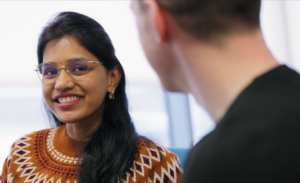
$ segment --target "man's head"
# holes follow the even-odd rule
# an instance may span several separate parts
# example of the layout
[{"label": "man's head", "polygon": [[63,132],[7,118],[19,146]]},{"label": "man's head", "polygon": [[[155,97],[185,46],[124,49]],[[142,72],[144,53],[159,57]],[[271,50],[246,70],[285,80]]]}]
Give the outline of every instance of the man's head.
[{"label": "man's head", "polygon": [[259,27],[260,0],[156,0],[157,3],[169,13],[183,30],[192,35],[200,39],[204,40],[208,40],[214,36],[235,32],[238,30],[250,30]]},{"label": "man's head", "polygon": [[175,83],[185,82],[186,78],[182,78],[184,64],[176,62],[178,56],[174,52],[177,48],[181,50],[184,45],[174,46],[173,41],[180,34],[200,42],[211,44],[215,43],[228,35],[251,32],[259,28],[260,0],[133,0],[132,5],[133,10],[136,16],[141,42],[148,60],[159,76],[164,87],[169,90],[184,91],[184,83],[180,86]]}]

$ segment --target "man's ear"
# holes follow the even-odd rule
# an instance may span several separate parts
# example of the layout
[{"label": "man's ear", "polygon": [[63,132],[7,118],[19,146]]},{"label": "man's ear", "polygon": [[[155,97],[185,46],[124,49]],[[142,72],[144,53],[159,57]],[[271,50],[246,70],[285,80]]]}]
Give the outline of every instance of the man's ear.
[{"label": "man's ear", "polygon": [[107,91],[110,93],[114,93],[117,87],[122,76],[121,69],[119,65],[115,65],[113,69],[109,71],[108,72],[108,86]]},{"label": "man's ear", "polygon": [[166,41],[167,39],[167,35],[168,31],[167,30],[167,26],[166,11],[154,0],[144,0],[143,2],[148,15],[149,20],[149,24],[150,30],[153,35],[156,42],[158,43],[162,43]]}]

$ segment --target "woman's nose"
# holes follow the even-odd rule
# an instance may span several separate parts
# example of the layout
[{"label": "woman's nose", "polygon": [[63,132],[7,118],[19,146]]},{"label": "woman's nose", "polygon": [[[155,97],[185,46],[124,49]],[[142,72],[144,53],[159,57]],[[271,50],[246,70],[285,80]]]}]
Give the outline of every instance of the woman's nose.
[{"label": "woman's nose", "polygon": [[74,80],[69,76],[67,72],[68,72],[68,71],[64,69],[60,69],[60,72],[59,72],[55,81],[55,89],[62,91],[69,90],[73,88],[74,88],[75,84]]}]

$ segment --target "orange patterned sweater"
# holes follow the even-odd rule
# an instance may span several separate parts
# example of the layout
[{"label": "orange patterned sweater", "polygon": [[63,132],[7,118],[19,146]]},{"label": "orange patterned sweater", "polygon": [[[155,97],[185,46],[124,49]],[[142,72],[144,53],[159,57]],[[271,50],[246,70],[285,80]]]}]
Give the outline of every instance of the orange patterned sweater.
[{"label": "orange patterned sweater", "polygon": [[[3,171],[0,180],[1,183],[22,183],[26,182],[33,183],[78,183],[77,174],[82,160],[79,156],[82,149],[86,144],[69,138],[66,133],[65,125],[59,126],[61,127],[34,132],[19,139],[14,143],[6,160],[3,167]],[[154,147],[151,143],[147,144],[146,141],[141,138],[137,142],[137,144],[139,151],[130,169],[126,174],[125,178],[119,181],[119,183],[134,183],[177,183],[180,181],[182,170],[180,166],[178,156],[157,144],[158,149]]]}]

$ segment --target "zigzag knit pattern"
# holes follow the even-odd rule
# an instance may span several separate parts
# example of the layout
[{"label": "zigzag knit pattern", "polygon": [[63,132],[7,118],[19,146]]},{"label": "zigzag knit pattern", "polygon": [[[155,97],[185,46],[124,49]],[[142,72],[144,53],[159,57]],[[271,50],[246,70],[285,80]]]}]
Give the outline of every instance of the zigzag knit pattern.
[{"label": "zigzag knit pattern", "polygon": [[[2,174],[0,177],[0,183],[78,183],[77,175],[82,159],[79,155],[86,143],[73,140],[67,137],[65,125],[59,126],[61,127],[34,132],[19,139],[14,143],[4,164]],[[117,182],[119,183],[177,183],[180,181],[182,170],[180,166],[178,157],[173,153],[164,148],[158,144],[154,147],[150,142],[148,145],[144,139],[140,138],[137,142],[137,146],[139,150],[133,163],[130,169],[123,178]]]}]

